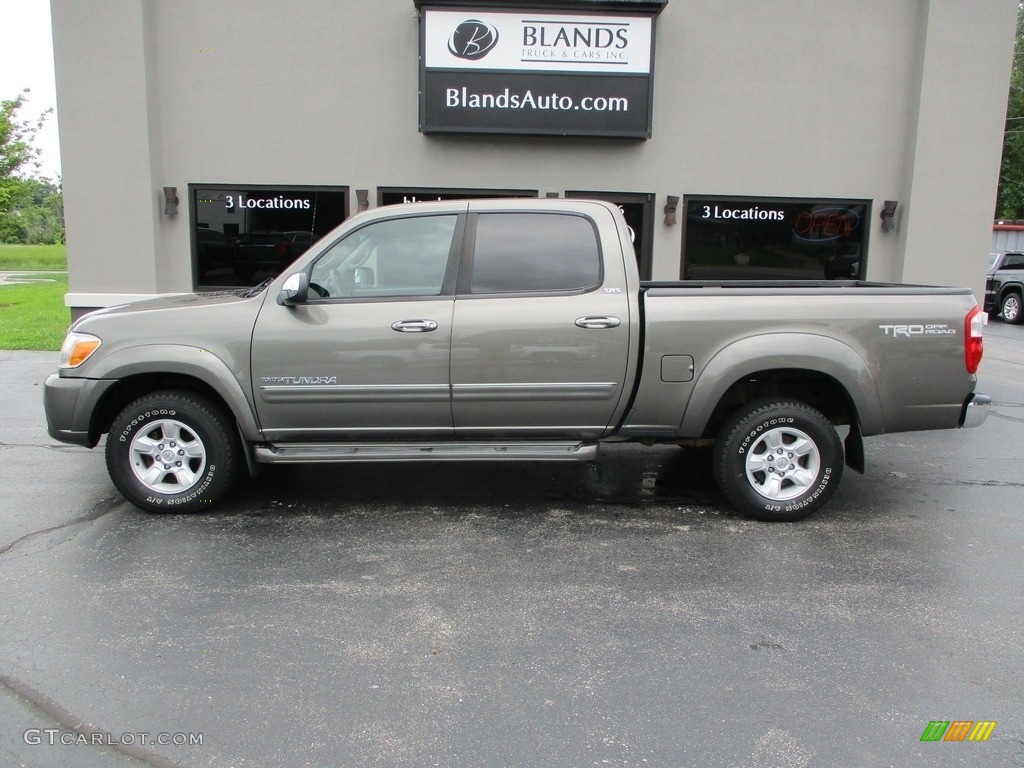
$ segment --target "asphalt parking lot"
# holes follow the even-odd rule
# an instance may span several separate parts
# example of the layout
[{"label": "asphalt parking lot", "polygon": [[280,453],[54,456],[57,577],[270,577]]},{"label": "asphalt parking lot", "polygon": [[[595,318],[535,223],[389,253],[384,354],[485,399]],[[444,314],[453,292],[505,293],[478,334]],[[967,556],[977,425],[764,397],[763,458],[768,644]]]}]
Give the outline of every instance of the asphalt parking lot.
[{"label": "asphalt parking lot", "polygon": [[[761,524],[732,515],[710,478],[704,458],[677,448],[607,450],[594,465],[479,464],[276,467],[243,486],[220,508],[204,515],[148,515],[120,500],[107,477],[101,452],[58,445],[45,434],[40,383],[57,362],[55,353],[0,353],[0,764],[7,766],[353,766],[692,766],[761,768],[827,766],[1024,766],[1024,439],[1024,326],[989,324],[979,389],[995,398],[994,413],[976,430],[895,435],[869,439],[867,475],[848,472],[827,510],[799,524]],[[931,721],[995,721],[985,742],[921,742]]]}]

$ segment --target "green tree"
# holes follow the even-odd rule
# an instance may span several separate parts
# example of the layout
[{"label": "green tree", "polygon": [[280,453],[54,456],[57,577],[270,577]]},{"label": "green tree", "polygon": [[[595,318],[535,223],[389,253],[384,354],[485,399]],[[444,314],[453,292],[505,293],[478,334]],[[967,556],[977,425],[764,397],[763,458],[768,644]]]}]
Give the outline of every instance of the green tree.
[{"label": "green tree", "polygon": [[62,194],[59,186],[44,178],[12,178],[0,183],[5,190],[6,203],[0,211],[0,243],[17,244],[55,244],[64,242],[64,228]]},{"label": "green tree", "polygon": [[1015,220],[1024,219],[1024,3],[1018,9],[1016,40],[1008,100],[1005,134],[996,210],[996,218]]},{"label": "green tree", "polygon": [[63,243],[64,233],[62,194],[59,183],[38,176],[40,151],[32,144],[35,136],[53,110],[46,110],[36,121],[20,119],[18,112],[26,100],[20,93],[15,99],[0,101],[0,243]]},{"label": "green tree", "polygon": [[9,179],[28,164],[37,163],[40,151],[32,145],[35,134],[42,126],[52,110],[46,110],[34,124],[29,120],[18,120],[17,112],[25,104],[25,97],[20,93],[15,99],[0,101],[0,180]]}]

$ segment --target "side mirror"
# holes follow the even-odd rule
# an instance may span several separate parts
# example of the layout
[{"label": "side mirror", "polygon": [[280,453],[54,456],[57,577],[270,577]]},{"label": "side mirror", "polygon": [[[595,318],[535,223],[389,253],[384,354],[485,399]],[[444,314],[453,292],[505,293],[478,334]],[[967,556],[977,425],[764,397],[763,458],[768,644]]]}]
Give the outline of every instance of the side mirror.
[{"label": "side mirror", "polygon": [[306,302],[308,298],[309,282],[308,275],[304,272],[297,272],[288,277],[282,287],[277,297],[277,304],[284,306],[292,307]]}]

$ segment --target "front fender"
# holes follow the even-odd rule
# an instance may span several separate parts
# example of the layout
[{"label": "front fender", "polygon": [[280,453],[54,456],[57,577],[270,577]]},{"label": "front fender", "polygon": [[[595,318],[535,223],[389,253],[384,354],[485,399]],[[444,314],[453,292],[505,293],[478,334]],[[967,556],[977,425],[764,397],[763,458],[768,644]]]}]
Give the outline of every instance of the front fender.
[{"label": "front fender", "polygon": [[253,407],[248,370],[234,370],[223,360],[211,351],[199,347],[170,344],[152,344],[118,349],[89,367],[89,378],[122,380],[132,376],[147,374],[172,374],[190,376],[210,386],[222,399],[237,421],[246,440],[257,441],[261,439],[258,421]]},{"label": "front fender", "polygon": [[734,383],[758,372],[782,369],[811,372],[826,375],[837,381],[848,393],[855,407],[864,435],[876,434],[882,430],[883,420],[877,385],[867,362],[855,349],[843,342],[827,336],[798,333],[770,333],[737,340],[715,353],[700,373],[691,395],[680,430],[683,435],[699,435],[703,433],[719,401]]}]

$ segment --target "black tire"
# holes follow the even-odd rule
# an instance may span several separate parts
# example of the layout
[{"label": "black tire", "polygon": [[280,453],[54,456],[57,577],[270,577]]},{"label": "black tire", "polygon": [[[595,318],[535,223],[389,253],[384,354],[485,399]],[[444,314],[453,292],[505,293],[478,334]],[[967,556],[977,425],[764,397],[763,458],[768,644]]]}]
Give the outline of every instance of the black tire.
[{"label": "black tire", "polygon": [[139,398],[126,407],[113,421],[106,441],[106,463],[112,482],[126,499],[143,510],[154,512],[192,512],[208,509],[228,491],[238,471],[240,454],[239,441],[232,419],[208,399],[200,395],[179,391],[162,391]]},{"label": "black tire", "polygon": [[1005,321],[1012,324],[1019,324],[1024,322],[1024,306],[1022,306],[1022,294],[1015,292],[1010,292],[1003,297],[1000,307],[1000,313]]},{"label": "black tire", "polygon": [[723,494],[743,514],[764,521],[793,521],[806,517],[824,505],[835,490],[842,476],[844,461],[842,443],[834,427],[820,412],[800,402],[765,400],[749,404],[725,424],[716,443],[713,457],[715,478]]}]

